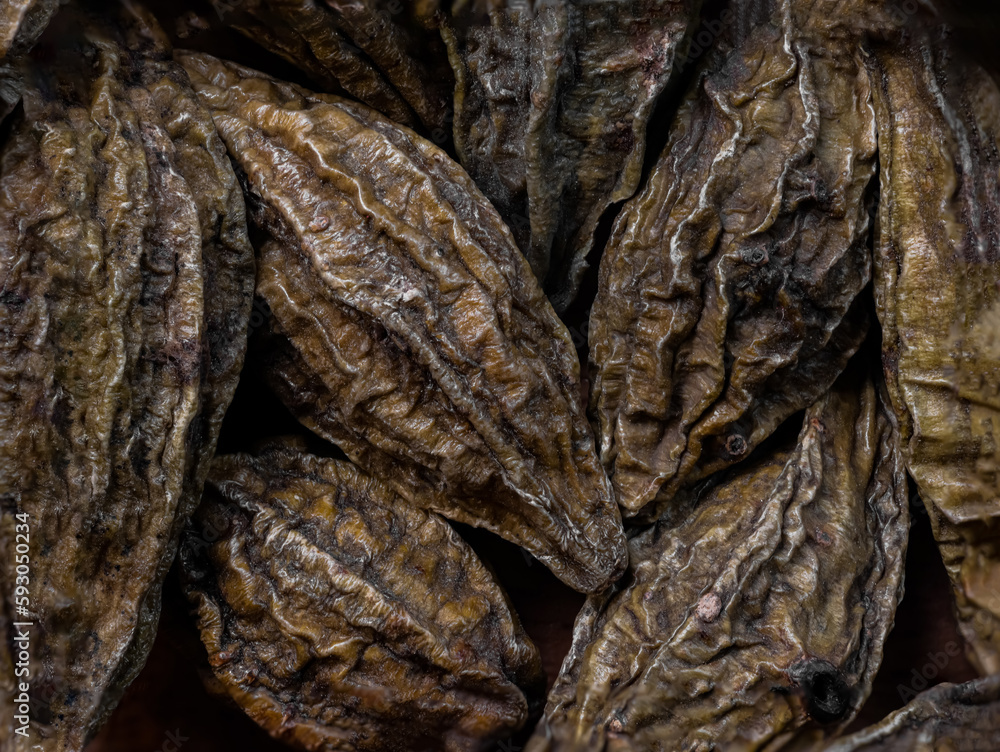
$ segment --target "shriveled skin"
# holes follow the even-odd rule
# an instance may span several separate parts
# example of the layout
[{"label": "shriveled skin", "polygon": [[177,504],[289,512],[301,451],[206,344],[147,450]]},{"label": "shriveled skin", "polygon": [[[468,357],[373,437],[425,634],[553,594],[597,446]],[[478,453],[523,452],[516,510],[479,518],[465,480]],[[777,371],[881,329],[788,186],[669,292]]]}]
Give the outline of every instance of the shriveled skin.
[{"label": "shriveled skin", "polygon": [[[646,126],[654,105],[671,78],[675,60],[685,52],[690,27],[700,8],[699,0],[643,0],[639,2],[532,2],[512,0],[485,7],[480,4],[455,12],[456,33],[445,31],[456,80],[454,139],[461,162],[510,227],[557,310],[563,310],[575,299],[599,218],[611,203],[629,198],[638,186],[644,154]],[[476,13],[489,10],[489,25],[475,25]]]},{"label": "shriveled skin", "polygon": [[41,35],[59,7],[59,0],[5,0],[0,5],[0,59],[10,56],[16,56],[27,52]]},{"label": "shriveled skin", "polygon": [[870,280],[869,211],[876,160],[876,134],[869,82],[860,60],[856,22],[863,0],[737,0],[728,37],[720,39],[672,126],[672,136],[644,191],[624,206],[601,262],[599,290],[591,315],[592,403],[599,428],[601,454],[624,514],[653,517],[683,486],[744,458],[786,418],[811,403],[827,390],[866,335],[867,319],[859,294]]},{"label": "shriveled skin", "polygon": [[445,27],[444,31],[456,83],[454,99],[454,141],[459,160],[511,230],[520,249],[528,254],[531,239],[524,153],[531,90],[530,57],[530,38],[533,14],[529,2],[525,1],[496,10],[481,24],[471,23],[467,29]]},{"label": "shriveled skin", "polygon": [[0,125],[14,109],[20,100],[23,87],[23,83],[16,65],[12,60],[0,60]]},{"label": "shriveled skin", "polygon": [[871,69],[878,113],[882,188],[876,249],[876,301],[883,332],[883,362],[893,404],[899,414],[909,468],[923,498],[956,594],[960,629],[968,645],[970,661],[984,674],[1000,672],[1000,449],[1000,212],[1000,92],[989,74],[964,57],[943,31],[874,48]]},{"label": "shriveled skin", "polygon": [[59,7],[59,0],[4,0],[0,5],[0,124],[19,102],[23,85],[16,64],[18,57],[29,51],[43,31]]},{"label": "shriveled skin", "polygon": [[[51,698],[49,712],[34,715],[29,740],[3,728],[4,749],[80,750],[145,662],[158,621],[161,582],[174,556],[180,531],[198,500],[224,411],[232,396],[243,357],[255,273],[241,192],[209,114],[200,106],[182,69],[171,61],[161,32],[140,8],[99,5],[105,20],[99,23],[83,10],[63,12],[49,31],[60,39],[60,54],[28,68],[23,118],[16,124],[0,158],[0,490],[5,539],[13,533],[13,515],[27,514],[30,527],[31,694]],[[4,608],[13,615],[13,570],[4,569]],[[5,673],[3,705],[10,708],[11,678]],[[4,649],[10,649],[13,630],[4,631]]]},{"label": "shriveled skin", "polygon": [[579,365],[568,333],[548,304],[506,227],[466,174],[439,149],[365,107],[335,97],[316,95],[205,55],[185,53],[180,57],[247,181],[255,222],[269,239],[262,243],[258,290],[272,308],[275,331],[290,343],[294,357],[276,357],[266,366],[271,384],[304,424],[334,442],[370,474],[388,480],[403,497],[457,520],[487,528],[529,550],[569,585],[583,591],[598,591],[622,573],[627,554],[619,516],[579,400]]},{"label": "shriveled skin", "polygon": [[893,713],[880,723],[836,742],[825,748],[823,752],[994,752],[1000,739],[1000,674],[959,685],[944,683],[925,691],[903,708]]},{"label": "shriveled skin", "polygon": [[545,716],[528,747],[528,752],[567,750],[647,751],[774,750],[805,740],[809,749],[823,736],[845,728],[868,696],[902,589],[908,519],[905,473],[891,414],[883,408],[871,383],[852,372],[807,411],[796,446],[772,447],[685,495],[676,518],[668,514],[630,539],[630,569],[625,577],[605,594],[591,597],[577,619],[572,646],[548,700]]},{"label": "shriveled skin", "polygon": [[[448,134],[452,82],[443,45],[437,33],[419,34],[399,15],[405,5],[396,0],[211,0],[221,20],[244,34],[252,40],[304,70],[317,85],[329,91],[344,90],[397,122],[413,127],[423,126],[434,135],[435,141],[442,142]],[[411,15],[420,9],[410,9]]]},{"label": "shriveled skin", "polygon": [[697,21],[701,0],[537,0],[531,36],[531,81],[529,117],[525,140],[526,185],[531,229],[529,261],[557,311],[564,311],[577,295],[600,216],[612,203],[630,198],[638,188],[645,151],[646,127],[656,101],[671,79],[675,62],[685,58],[690,30]]},{"label": "shriveled skin", "polygon": [[215,675],[242,709],[273,736],[302,749],[405,752],[478,750],[521,727],[545,686],[539,654],[522,629],[503,592],[469,546],[436,514],[416,508],[347,462],[322,459],[274,445],[257,456],[235,455],[215,459],[203,503],[183,543],[181,559],[187,592],[197,606],[200,630]]}]

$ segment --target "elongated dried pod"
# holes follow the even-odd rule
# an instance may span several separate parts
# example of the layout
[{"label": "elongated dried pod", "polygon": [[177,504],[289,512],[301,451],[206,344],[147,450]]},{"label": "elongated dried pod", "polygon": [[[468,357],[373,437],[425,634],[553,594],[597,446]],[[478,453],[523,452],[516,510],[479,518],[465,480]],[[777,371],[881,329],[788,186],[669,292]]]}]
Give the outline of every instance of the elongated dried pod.
[{"label": "elongated dried pod", "polygon": [[239,455],[215,459],[203,503],[182,547],[181,561],[187,593],[197,605],[200,630],[215,675],[236,702],[273,736],[305,750],[476,751],[521,727],[545,685],[538,653],[522,630],[503,593],[469,546],[436,514],[416,508],[347,462],[319,459],[288,447],[272,446],[257,456]]},{"label": "elongated dried pod", "polygon": [[531,103],[525,141],[526,182],[531,230],[529,261],[557,310],[564,311],[577,295],[600,217],[611,204],[630,198],[638,187],[645,153],[646,127],[656,102],[675,74],[675,63],[685,58],[691,29],[698,18],[701,0],[539,0],[536,4],[531,37]]},{"label": "elongated dried pod", "polygon": [[[100,4],[100,22],[81,5],[60,14],[49,31],[59,37],[58,54],[28,68],[23,115],[0,155],[0,493],[5,539],[28,526],[30,566],[26,611],[16,621],[31,621],[29,694],[48,703],[33,715],[28,737],[13,734],[13,724],[0,730],[3,749],[80,750],[146,660],[158,622],[160,585],[176,551],[179,534],[198,500],[225,408],[233,395],[243,357],[254,275],[241,191],[208,112],[199,104],[183,70],[172,61],[161,32],[139,6]],[[13,570],[4,566],[2,587],[8,615],[20,602]],[[2,636],[4,650],[15,647],[9,623]]]},{"label": "elongated dried pod", "polygon": [[860,294],[870,280],[869,213],[876,161],[876,132],[868,78],[861,62],[854,16],[840,2],[803,0],[738,0],[734,13],[748,23],[735,23],[718,43],[676,119],[670,140],[642,193],[630,201],[619,216],[601,263],[599,290],[591,315],[592,401],[600,433],[600,450],[624,514],[652,517],[683,486],[744,458],[787,417],[810,404],[828,389],[865,336],[868,321]]},{"label": "elongated dried pod", "polygon": [[985,752],[995,749],[1000,735],[1000,674],[957,685],[946,683],[934,687],[922,693],[905,707],[891,714],[882,722],[836,742],[824,748],[824,752]]},{"label": "elongated dried pod", "polygon": [[210,0],[221,20],[264,47],[304,70],[318,86],[332,92],[345,91],[398,122],[413,127],[423,126],[438,144],[450,137],[451,91],[453,85],[444,46],[436,29],[422,29],[406,23],[405,4],[396,0]]},{"label": "elongated dried pod", "polygon": [[956,594],[960,629],[969,647],[969,659],[984,673],[1000,673],[1000,348],[1000,91],[994,79],[950,42],[947,30],[876,46],[870,59],[878,116],[882,189],[876,250],[875,298],[883,331],[883,362],[892,401],[899,415],[910,470],[931,517],[931,523]]},{"label": "elongated dried pod", "polygon": [[626,556],[622,525],[580,404],[578,364],[570,336],[548,304],[506,227],[466,174],[436,147],[364,106],[331,96],[317,95],[205,55],[185,53],[180,57],[247,181],[252,216],[263,234],[258,291],[270,305],[277,345],[266,367],[274,389],[305,425],[336,443],[367,472],[391,482],[403,497],[462,522],[484,527],[528,549],[568,584],[583,591],[597,591],[621,574]]},{"label": "elongated dried pod", "polygon": [[443,29],[455,78],[453,138],[459,161],[500,214],[523,252],[529,253],[531,239],[526,178],[525,141],[529,115],[531,83],[530,44],[533,13],[530,2],[511,2],[489,14],[484,23],[467,22],[467,28],[458,25],[464,14]]},{"label": "elongated dried pod", "polygon": [[881,403],[872,384],[855,369],[807,411],[796,444],[762,448],[758,455],[685,493],[677,509],[630,539],[630,571],[607,593],[591,597],[577,619],[571,648],[549,697],[544,718],[527,748],[529,752],[568,750],[775,750],[804,738],[811,744],[846,727],[868,696],[902,589],[908,522],[906,480],[892,415]]}]

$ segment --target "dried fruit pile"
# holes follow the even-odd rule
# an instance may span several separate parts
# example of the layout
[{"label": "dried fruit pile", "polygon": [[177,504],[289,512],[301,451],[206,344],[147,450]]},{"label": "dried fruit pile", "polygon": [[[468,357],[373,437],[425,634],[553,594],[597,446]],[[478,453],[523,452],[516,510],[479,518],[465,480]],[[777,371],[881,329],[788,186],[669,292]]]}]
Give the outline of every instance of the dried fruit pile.
[{"label": "dried fruit pile", "polygon": [[[164,587],[183,591],[200,634],[206,683],[277,739],[303,750],[458,752],[526,747],[528,752],[1000,750],[1000,68],[963,29],[971,8],[911,0],[225,0],[177,2],[6,0],[0,9],[0,749],[82,752],[144,665],[157,629]],[[850,729],[872,691],[901,598],[911,510],[923,503],[952,586],[957,626],[978,681],[933,687],[871,729]],[[513,543],[587,598],[547,697],[543,661],[468,525]],[[239,380],[259,380],[298,423],[296,436],[250,430],[254,406],[234,398]]]}]

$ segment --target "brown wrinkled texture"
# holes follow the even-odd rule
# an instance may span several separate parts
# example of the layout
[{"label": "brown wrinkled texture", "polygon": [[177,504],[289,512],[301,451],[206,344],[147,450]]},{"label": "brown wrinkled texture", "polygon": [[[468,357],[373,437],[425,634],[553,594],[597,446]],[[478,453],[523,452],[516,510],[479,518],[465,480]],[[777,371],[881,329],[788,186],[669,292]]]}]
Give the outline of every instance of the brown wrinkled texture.
[{"label": "brown wrinkled texture", "polygon": [[524,149],[528,120],[531,83],[530,64],[531,8],[511,4],[510,8],[497,9],[481,24],[471,24],[467,30],[443,28],[455,77],[453,137],[459,160],[508,225],[520,249],[527,253],[531,241]]},{"label": "brown wrinkled texture", "polygon": [[19,103],[22,92],[23,83],[15,64],[8,60],[0,60],[0,125]]},{"label": "brown wrinkled texture", "polygon": [[273,311],[272,323],[279,342],[266,368],[273,388],[305,425],[336,443],[366,471],[393,484],[402,497],[463,522],[486,528],[528,549],[571,587],[594,592],[618,577],[627,556],[621,522],[579,401],[579,367],[569,334],[551,309],[506,228],[466,174],[436,147],[367,108],[336,97],[316,95],[208,56],[184,53],[181,59],[246,178],[255,222],[268,237],[261,245],[258,290]]},{"label": "brown wrinkled texture", "polygon": [[909,519],[905,475],[891,416],[882,406],[871,382],[852,371],[806,412],[797,444],[763,449],[747,462],[721,474],[679,499],[684,511],[668,515],[631,538],[629,573],[605,594],[590,597],[577,620],[572,646],[548,700],[546,715],[527,748],[529,752],[549,750],[774,750],[806,739],[808,744],[847,725],[868,696],[901,591]]},{"label": "brown wrinkled texture", "polygon": [[599,426],[601,454],[624,514],[652,517],[683,486],[742,459],[790,415],[810,404],[828,388],[866,335],[867,317],[861,293],[870,279],[869,210],[876,159],[876,137],[869,83],[860,59],[859,40],[849,9],[858,4],[819,0],[737,0],[733,22],[708,59],[673,124],[671,138],[644,191],[628,203],[617,220],[601,264],[598,295],[591,313],[592,406]]},{"label": "brown wrinkled texture", "polygon": [[[557,311],[564,311],[577,295],[600,216],[612,203],[630,198],[638,187],[644,155],[647,124],[657,100],[670,83],[677,58],[683,59],[690,28],[698,16],[699,0],[675,0],[519,2],[513,1],[455,12],[456,32],[445,31],[456,80],[454,137],[460,161],[507,222]],[[475,25],[476,11],[489,13],[489,26]]]},{"label": "brown wrinkled texture", "polygon": [[59,0],[5,0],[0,5],[0,59],[9,56],[16,56],[27,52],[41,35],[59,7]]},{"label": "brown wrinkled texture", "polygon": [[17,58],[28,52],[40,36],[59,7],[59,0],[4,0],[0,5],[0,124],[16,106],[20,98],[23,85],[16,64]]},{"label": "brown wrinkled texture", "polygon": [[959,685],[941,684],[921,694],[908,705],[890,715],[882,722],[872,727],[858,732],[825,748],[823,752],[995,752],[1000,741],[1000,674]]},{"label": "brown wrinkled texture", "polygon": [[418,509],[347,462],[322,459],[274,445],[257,456],[239,455],[215,459],[203,503],[184,542],[181,559],[189,595],[197,605],[200,630],[215,674],[242,709],[276,738],[307,750],[445,750],[475,750],[522,727],[529,714],[528,692],[534,702],[545,687],[539,655],[521,628],[500,588],[469,546],[436,514]]},{"label": "brown wrinkled texture", "polygon": [[1000,243],[1000,92],[995,81],[949,42],[947,30],[876,47],[870,61],[879,122],[882,191],[876,252],[876,300],[883,331],[883,361],[891,399],[898,412],[910,472],[917,483],[956,594],[960,630],[969,648],[969,658],[983,674],[1000,672],[1000,474]]},{"label": "brown wrinkled texture", "polygon": [[[171,61],[156,23],[138,7],[101,4],[103,22],[82,11],[63,10],[49,31],[60,39],[60,54],[28,69],[23,112],[0,156],[0,476],[4,545],[11,551],[14,513],[30,517],[31,694],[51,701],[32,717],[32,750],[80,750],[144,663],[158,622],[161,582],[174,556],[180,531],[197,501],[226,406],[231,399],[242,363],[254,274],[240,189],[208,113],[200,106],[182,69]],[[13,614],[13,568],[3,568],[7,619]],[[3,731],[3,749],[28,749],[9,723]],[[9,675],[4,674],[3,711],[11,706]],[[3,634],[4,649],[12,648],[10,624]]]},{"label": "brown wrinkled texture", "polygon": [[449,135],[451,88],[453,84],[444,47],[430,17],[419,8],[394,0],[210,0],[220,19],[252,40],[304,70],[317,85],[331,92],[345,91],[398,122],[413,127],[424,126],[436,142],[443,143]]},{"label": "brown wrinkled texture", "polygon": [[690,26],[697,20],[701,0],[537,0],[532,30],[530,110],[525,141],[526,182],[531,230],[529,261],[558,312],[565,310],[577,295],[600,216],[612,203],[630,198],[638,187],[645,151],[646,127],[658,97],[670,82],[676,60],[684,60]]}]

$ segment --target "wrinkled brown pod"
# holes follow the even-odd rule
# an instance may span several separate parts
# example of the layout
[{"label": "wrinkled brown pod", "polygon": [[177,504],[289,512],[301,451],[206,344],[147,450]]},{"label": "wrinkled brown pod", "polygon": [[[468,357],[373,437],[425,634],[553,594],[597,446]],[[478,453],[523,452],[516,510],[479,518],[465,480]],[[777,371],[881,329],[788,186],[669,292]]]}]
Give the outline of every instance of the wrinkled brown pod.
[{"label": "wrinkled brown pod", "polygon": [[305,425],[336,443],[366,471],[391,483],[403,497],[457,520],[486,528],[528,549],[569,585],[583,591],[597,591],[621,574],[627,554],[620,519],[580,404],[578,363],[569,334],[550,307],[504,225],[467,175],[439,149],[366,107],[335,97],[314,94],[209,56],[185,53],[181,59],[246,179],[252,215],[267,239],[261,242],[258,290],[272,309],[276,347],[265,367],[273,388]]},{"label": "wrinkled brown pod", "polygon": [[[24,109],[0,155],[0,489],[4,546],[12,553],[16,514],[26,515],[30,541],[31,696],[49,700],[33,717],[29,739],[13,735],[13,723],[0,728],[0,748],[79,751],[144,663],[157,626],[161,582],[175,554],[179,533],[196,503],[225,409],[233,394],[243,357],[254,275],[241,191],[209,114],[198,102],[182,69],[172,62],[156,23],[137,6],[100,3],[101,21],[82,9],[63,9],[49,30],[60,39],[59,54],[27,67]],[[14,614],[15,570],[4,566],[1,583],[8,615]],[[11,709],[12,676],[3,674],[2,714]],[[9,623],[2,636],[3,651],[13,648]]]},{"label": "wrinkled brown pod", "polygon": [[860,60],[859,31],[850,12],[866,3],[828,0],[736,0],[735,19],[706,62],[672,126],[672,136],[643,193],[628,202],[616,222],[601,264],[599,290],[591,315],[592,405],[599,425],[601,453],[624,514],[651,517],[683,486],[744,458],[786,418],[813,402],[829,387],[866,334],[867,318],[861,293],[870,279],[869,211],[876,160],[876,136],[869,81]]},{"label": "wrinkled brown pod", "polygon": [[18,56],[28,51],[43,32],[51,19],[59,7],[59,0],[5,0],[0,6],[0,59],[9,56]]},{"label": "wrinkled brown pod", "polygon": [[241,708],[272,735],[304,750],[475,751],[523,726],[532,705],[545,687],[538,653],[521,628],[500,587],[467,544],[436,514],[418,509],[347,462],[317,458],[286,447],[272,446],[257,456],[228,456],[215,459],[203,502],[183,543],[181,559],[187,592],[197,607],[201,634],[215,676]]},{"label": "wrinkled brown pod", "polygon": [[318,86],[332,92],[345,91],[398,122],[413,127],[424,126],[436,143],[443,143],[450,135],[450,104],[452,81],[443,44],[429,17],[418,15],[427,12],[396,0],[210,0],[220,19],[264,47],[304,70]]},{"label": "wrinkled brown pod", "polygon": [[501,215],[522,251],[528,253],[531,240],[526,179],[525,140],[528,122],[531,85],[530,58],[530,41],[532,14],[529,2],[511,2],[508,7],[496,9],[479,23],[469,22],[468,29],[447,25],[443,28],[455,77],[453,137],[459,161]]},{"label": "wrinkled brown pod", "polygon": [[445,31],[456,80],[454,133],[459,159],[507,222],[556,309],[564,311],[577,295],[600,216],[613,203],[631,197],[638,186],[645,151],[646,127],[656,102],[672,79],[678,59],[683,59],[690,28],[700,8],[699,0],[652,0],[580,2],[576,0],[544,1],[510,0],[490,6],[488,27],[472,23],[464,30],[460,21],[488,9],[475,6],[456,18],[457,33]]},{"label": "wrinkled brown pod", "polygon": [[528,747],[529,752],[572,750],[772,750],[805,740],[807,749],[825,734],[844,729],[867,698],[902,589],[908,522],[906,480],[891,415],[882,405],[872,384],[855,369],[806,412],[797,443],[762,447],[755,457],[683,494],[677,510],[630,538],[630,571],[604,595],[591,596],[577,620],[572,646],[548,700],[545,716]]},{"label": "wrinkled brown pod", "polygon": [[883,331],[883,361],[891,399],[898,412],[910,472],[916,481],[956,593],[960,629],[969,647],[969,658],[982,673],[1000,673],[1000,356],[1000,155],[1000,92],[994,79],[951,43],[946,29],[875,47],[870,61],[878,115],[882,188],[876,254],[875,296]]},{"label": "wrinkled brown pod", "polygon": [[658,98],[670,81],[677,61],[684,58],[691,26],[697,19],[701,0],[537,0],[531,38],[531,105],[525,140],[526,182],[531,230],[531,246],[526,255],[558,312],[565,310],[577,295],[600,216],[612,203],[630,198],[638,188],[645,151],[646,127]]},{"label": "wrinkled brown pod", "polygon": [[1000,674],[959,685],[941,684],[922,693],[905,707],[893,713],[880,723],[836,742],[824,748],[823,752],[994,752],[1000,742]]}]

